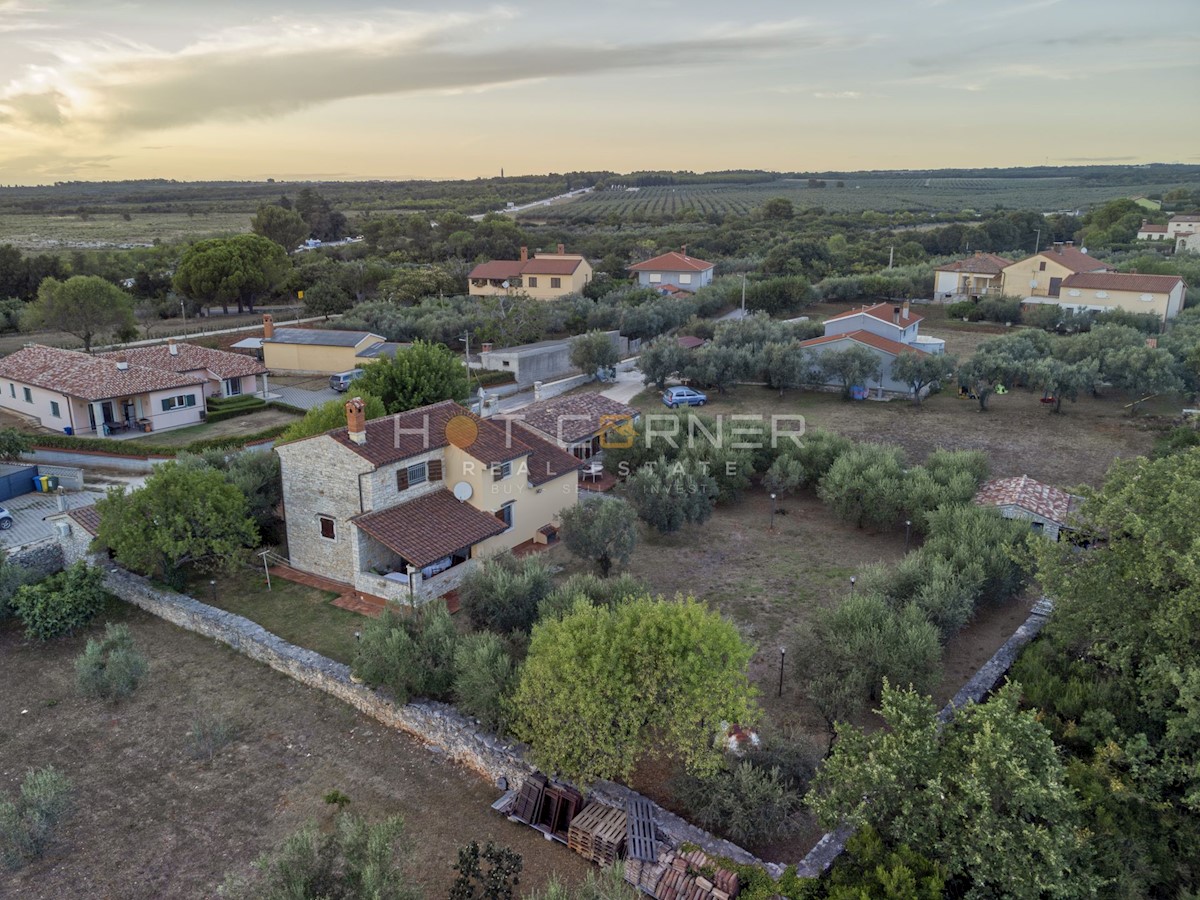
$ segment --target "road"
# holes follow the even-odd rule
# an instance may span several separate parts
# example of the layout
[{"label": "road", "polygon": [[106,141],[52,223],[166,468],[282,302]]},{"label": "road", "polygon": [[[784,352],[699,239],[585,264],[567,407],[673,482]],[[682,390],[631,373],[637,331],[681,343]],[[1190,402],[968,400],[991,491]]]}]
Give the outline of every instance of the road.
[{"label": "road", "polygon": [[[549,198],[493,211],[502,214],[515,214],[530,209],[555,203],[564,200],[575,198],[592,191],[594,188],[588,187],[572,191]],[[479,221],[490,213],[472,215],[468,218],[474,221]]]}]

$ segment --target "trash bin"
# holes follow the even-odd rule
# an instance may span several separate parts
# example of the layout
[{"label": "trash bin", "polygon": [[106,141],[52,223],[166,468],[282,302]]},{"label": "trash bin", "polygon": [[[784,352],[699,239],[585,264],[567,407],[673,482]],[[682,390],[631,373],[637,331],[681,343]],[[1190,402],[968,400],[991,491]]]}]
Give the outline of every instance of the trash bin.
[{"label": "trash bin", "polygon": [[46,492],[46,482],[44,477],[40,476],[36,476],[32,479],[34,490],[38,492]]},{"label": "trash bin", "polygon": [[65,435],[69,436],[73,435],[73,426],[64,426],[63,430]]},{"label": "trash bin", "polygon": [[49,475],[51,476],[45,476],[47,483],[47,490],[52,491],[58,491],[60,480],[58,476]]}]

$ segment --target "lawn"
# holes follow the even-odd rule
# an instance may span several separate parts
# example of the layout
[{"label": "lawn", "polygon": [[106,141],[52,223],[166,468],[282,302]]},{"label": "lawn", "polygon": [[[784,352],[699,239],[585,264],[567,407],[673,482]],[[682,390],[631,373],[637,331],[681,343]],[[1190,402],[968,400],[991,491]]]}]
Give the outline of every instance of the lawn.
[{"label": "lawn", "polygon": [[[399,813],[407,824],[413,881],[431,898],[448,894],[457,847],[473,839],[510,845],[525,857],[521,889],[537,887],[555,870],[572,884],[582,877],[588,863],[529,828],[512,824],[488,808],[498,794],[492,785],[424,748],[416,741],[227,648],[115,601],[106,618],[127,622],[150,661],[150,677],[130,700],[118,705],[81,699],[75,691],[73,662],[89,636],[99,630],[43,644],[25,641],[10,622],[0,631],[0,796],[11,796],[27,769],[52,764],[69,776],[77,786],[76,809],[45,858],[15,874],[0,867],[0,896],[47,900],[69,897],[119,897],[129,900],[211,897],[228,870],[245,870],[252,860],[311,818],[329,824],[332,810],[321,799],[335,788],[351,798],[350,810],[373,821]],[[237,725],[236,739],[210,761],[193,760],[186,750],[186,733],[202,711]]]},{"label": "lawn", "polygon": [[355,650],[355,631],[361,630],[366,621],[363,616],[331,604],[338,594],[312,588],[275,576],[271,577],[271,589],[267,590],[265,574],[260,570],[240,568],[233,572],[194,577],[186,591],[196,599],[252,620],[290,643],[308,648],[337,661],[351,664]]},{"label": "lawn", "polygon": [[139,440],[157,447],[184,447],[198,440],[254,434],[276,426],[288,425],[299,417],[296,413],[286,410],[268,407],[255,412],[211,423],[206,422],[173,430],[147,433],[129,440],[130,450],[135,449]]}]

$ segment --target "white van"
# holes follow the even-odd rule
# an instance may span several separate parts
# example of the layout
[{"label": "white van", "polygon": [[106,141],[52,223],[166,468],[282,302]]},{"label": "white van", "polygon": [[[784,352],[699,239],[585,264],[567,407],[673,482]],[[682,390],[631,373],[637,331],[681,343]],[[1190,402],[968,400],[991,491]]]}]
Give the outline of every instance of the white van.
[{"label": "white van", "polygon": [[363,373],[362,368],[356,368],[345,372],[331,375],[329,379],[329,386],[336,391],[341,392],[346,392],[351,382]]}]

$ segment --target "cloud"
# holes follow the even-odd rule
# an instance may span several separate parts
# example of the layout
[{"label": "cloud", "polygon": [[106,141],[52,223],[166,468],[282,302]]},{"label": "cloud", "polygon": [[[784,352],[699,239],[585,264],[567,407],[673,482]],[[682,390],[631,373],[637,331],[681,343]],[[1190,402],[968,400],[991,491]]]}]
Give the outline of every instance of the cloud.
[{"label": "cloud", "polygon": [[120,157],[115,155],[83,155],[46,149],[41,151],[0,160],[0,182],[10,179],[24,182],[31,179],[60,180],[65,177],[79,175],[88,178],[102,177]]},{"label": "cloud", "polygon": [[40,7],[26,5],[20,0],[0,0],[0,34],[8,34],[53,29],[61,26],[41,18],[48,11]]},{"label": "cloud", "polygon": [[844,41],[809,32],[802,22],[787,22],[740,31],[633,44],[549,43],[480,42],[515,17],[504,7],[473,13],[396,13],[365,20],[328,18],[291,19],[226,29],[202,37],[173,54],[122,39],[47,44],[39,48],[55,61],[26,71],[0,91],[0,122],[33,132],[76,131],[105,135],[165,129],[216,120],[260,120],[343,99],[433,91],[472,91],[537,79],[718,64],[795,49],[842,45]]},{"label": "cloud", "polygon": [[844,90],[842,91],[817,91],[813,92],[812,96],[818,99],[843,100],[856,100],[861,99],[864,95],[862,92],[850,90]]}]

